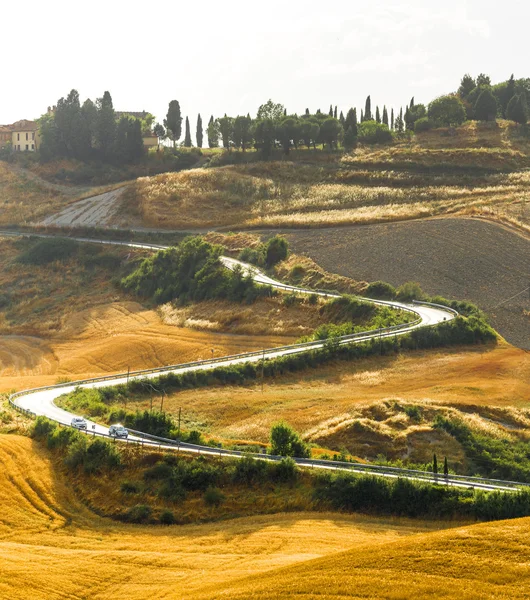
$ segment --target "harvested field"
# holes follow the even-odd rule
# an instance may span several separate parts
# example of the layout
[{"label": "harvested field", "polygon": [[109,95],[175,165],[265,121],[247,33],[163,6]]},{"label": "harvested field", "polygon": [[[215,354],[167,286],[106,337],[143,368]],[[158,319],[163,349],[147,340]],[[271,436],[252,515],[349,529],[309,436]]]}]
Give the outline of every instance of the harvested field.
[{"label": "harvested field", "polygon": [[[530,283],[530,239],[502,226],[483,220],[446,218],[400,223],[301,231],[284,231],[294,252],[309,256],[326,270],[361,281],[383,280],[397,286],[406,281],[417,281],[428,294],[470,300],[487,312],[494,327],[511,343],[530,350],[530,321],[524,311],[530,310],[529,292],[520,294]],[[513,300],[504,301],[518,294]]]},{"label": "harvested field", "polygon": [[1,598],[47,600],[63,598],[91,598],[100,600],[122,596],[134,600],[149,598],[196,598],[208,586],[227,584],[247,576],[251,576],[352,548],[358,551],[396,542],[405,536],[447,528],[450,524],[407,519],[379,518],[351,515],[296,513],[236,519],[213,524],[164,527],[119,524],[95,515],[76,496],[69,481],[56,469],[42,446],[25,437],[1,435],[0,440],[0,553],[2,564],[0,579]]}]

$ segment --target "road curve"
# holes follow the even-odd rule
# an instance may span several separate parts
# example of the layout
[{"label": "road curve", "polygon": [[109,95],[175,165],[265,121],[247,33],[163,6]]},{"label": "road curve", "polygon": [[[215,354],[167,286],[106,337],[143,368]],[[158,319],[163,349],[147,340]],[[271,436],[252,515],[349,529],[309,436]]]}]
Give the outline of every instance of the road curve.
[{"label": "road curve", "polygon": [[[132,379],[143,379],[149,386],[149,380],[164,374],[198,370],[213,369],[217,367],[259,361],[324,348],[325,342],[320,341],[292,345],[179,365],[173,365],[125,374],[119,374],[18,392],[10,396],[10,403],[19,410],[38,416],[44,416],[61,424],[69,426],[74,415],[56,406],[54,402],[59,396],[72,392],[76,387],[93,388],[123,384]],[[443,477],[433,473],[388,467],[297,458],[296,462],[301,466],[342,470],[388,477],[401,477],[460,487],[470,487],[487,490],[512,491],[526,485],[521,483],[462,476]],[[416,316],[414,321],[402,325],[345,336],[338,338],[338,344],[351,344],[379,338],[403,335],[421,327],[430,327],[455,318],[459,313],[447,307],[424,303],[411,304],[362,298],[362,301],[383,305],[411,312]],[[184,451],[221,456],[242,456],[241,452],[177,442],[136,432],[129,437],[129,442],[138,443],[163,449],[178,449]],[[251,274],[256,283],[302,294],[314,294],[326,297],[340,297],[339,293],[302,288],[283,284],[271,278],[256,267],[223,255],[222,262],[229,269],[241,268],[244,273]],[[85,242],[159,250],[168,247],[159,245],[97,240],[86,238],[73,238]],[[108,428],[97,423],[89,421],[87,434],[108,437]],[[259,459],[278,460],[282,457],[256,455]],[[20,235],[10,232],[5,235]]]}]

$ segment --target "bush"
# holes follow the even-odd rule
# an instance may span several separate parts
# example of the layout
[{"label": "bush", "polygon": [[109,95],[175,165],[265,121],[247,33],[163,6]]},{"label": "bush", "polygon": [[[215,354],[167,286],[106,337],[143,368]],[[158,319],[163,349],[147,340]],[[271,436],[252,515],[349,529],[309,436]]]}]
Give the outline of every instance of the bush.
[{"label": "bush", "polygon": [[297,432],[284,422],[280,422],[272,426],[270,437],[271,445],[271,454],[279,456],[286,456],[302,458],[309,457],[310,453],[309,447],[303,441]]},{"label": "bush", "polygon": [[398,287],[396,294],[396,298],[401,301],[408,302],[414,299],[417,300],[421,300],[425,298],[425,295],[421,288],[419,284],[415,282],[407,282]]},{"label": "bush", "polygon": [[392,134],[387,125],[373,121],[364,121],[358,125],[358,140],[364,143],[373,144],[384,143],[392,141]]},{"label": "bush", "polygon": [[164,482],[158,493],[159,497],[169,500],[172,502],[180,502],[186,499],[186,491],[177,475],[173,474],[168,480]]},{"label": "bush", "polygon": [[204,492],[204,501],[207,506],[213,507],[217,507],[225,501],[225,495],[218,488],[210,487]]},{"label": "bush", "polygon": [[173,467],[165,462],[161,462],[163,463],[158,463],[144,472],[144,478],[146,481],[153,480],[161,480],[169,478],[173,472]]},{"label": "bush", "polygon": [[266,266],[265,265],[264,245],[261,245],[257,248],[245,248],[238,254],[238,259],[244,262],[253,264],[260,267]]},{"label": "bush", "polygon": [[152,513],[152,510],[150,506],[142,504],[138,504],[127,511],[126,516],[126,521],[133,523],[145,523],[150,517]]},{"label": "bush", "polygon": [[57,428],[57,424],[43,416],[38,416],[35,421],[32,428],[31,432],[31,436],[38,439],[44,439],[51,435]]},{"label": "bush", "polygon": [[267,464],[262,460],[258,460],[248,456],[236,461],[232,477],[234,483],[243,484],[247,486],[263,482],[267,477]]},{"label": "bush", "polygon": [[140,490],[140,486],[137,482],[123,481],[120,487],[122,493],[127,494],[135,494],[139,492]]},{"label": "bush", "polygon": [[434,127],[434,123],[428,117],[424,117],[419,119],[415,122],[414,129],[414,131],[417,133],[425,132],[430,130]]},{"label": "bush", "polygon": [[168,510],[164,510],[160,515],[159,519],[161,524],[166,525],[172,525],[176,523],[177,521],[172,511]]},{"label": "bush", "polygon": [[371,283],[370,283],[364,293],[366,297],[378,299],[394,299],[396,296],[396,289],[391,285],[385,282],[381,281],[376,281]]},{"label": "bush", "polygon": [[267,267],[271,267],[287,258],[289,250],[288,249],[288,242],[284,237],[277,235],[267,241],[265,245],[265,262]]},{"label": "bush", "polygon": [[428,115],[431,120],[438,125],[443,126],[457,126],[463,123],[466,119],[466,113],[465,108],[461,100],[455,95],[445,95],[434,100],[429,104],[428,111]]},{"label": "bush", "polygon": [[40,265],[44,265],[56,261],[62,261],[68,259],[76,253],[79,247],[78,241],[67,238],[45,238],[36,243],[24,253],[18,257],[18,262],[23,264]]},{"label": "bush", "polygon": [[272,479],[284,483],[293,483],[297,481],[299,473],[299,470],[295,462],[292,458],[288,457],[283,459],[279,462],[272,465],[271,473]]}]

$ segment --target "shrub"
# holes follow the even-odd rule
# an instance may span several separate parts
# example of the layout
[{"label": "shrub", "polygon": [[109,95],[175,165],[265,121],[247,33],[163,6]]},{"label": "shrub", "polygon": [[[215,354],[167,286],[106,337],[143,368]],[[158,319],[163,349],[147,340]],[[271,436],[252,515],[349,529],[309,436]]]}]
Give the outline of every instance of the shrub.
[{"label": "shrub", "polygon": [[246,456],[237,461],[235,465],[232,477],[234,483],[244,484],[248,486],[254,484],[263,482],[267,476],[267,464],[262,460],[258,460],[248,456]]},{"label": "shrub", "polygon": [[298,478],[299,470],[296,464],[292,458],[288,457],[272,465],[271,474],[272,478],[277,481],[284,483],[294,483]]},{"label": "shrub", "polygon": [[364,295],[370,298],[383,299],[394,299],[396,296],[396,289],[391,285],[385,282],[381,281],[377,281],[370,283],[364,293]]},{"label": "shrub", "polygon": [[175,502],[180,502],[186,499],[186,491],[177,475],[173,474],[161,487],[158,493],[159,497]]},{"label": "shrub", "polygon": [[67,259],[77,252],[79,245],[77,241],[67,238],[45,238],[36,243],[19,257],[18,261],[23,264],[40,265],[44,265],[56,261],[61,261]]},{"label": "shrub", "polygon": [[133,523],[145,523],[150,517],[152,513],[152,510],[150,506],[143,504],[139,504],[127,510],[126,517],[126,521]]},{"label": "shrub", "polygon": [[271,267],[279,262],[286,259],[288,255],[288,242],[284,237],[277,235],[267,241],[265,245],[265,262],[267,267]]},{"label": "shrub", "polygon": [[164,510],[160,515],[159,519],[161,524],[166,525],[172,525],[176,523],[177,521],[172,511],[168,510]]},{"label": "shrub", "polygon": [[384,143],[392,141],[392,134],[387,125],[373,121],[365,121],[358,126],[358,140],[364,143],[373,144]]},{"label": "shrub", "polygon": [[264,247],[265,246],[261,245],[257,248],[245,248],[238,254],[238,259],[244,262],[253,264],[261,267],[265,266],[265,260]]},{"label": "shrub", "polygon": [[280,422],[272,426],[270,435],[271,447],[271,454],[281,456],[300,457],[298,458],[310,457],[309,447],[302,440],[297,432],[284,422]]},{"label": "shrub", "polygon": [[122,493],[129,494],[135,494],[139,492],[140,490],[140,486],[137,482],[123,481],[120,487]]},{"label": "shrub", "polygon": [[419,284],[415,282],[407,282],[398,287],[396,293],[396,297],[398,300],[406,302],[414,299],[419,300],[425,298],[425,295],[421,288]]},{"label": "shrub", "polygon": [[191,463],[181,463],[177,469],[176,476],[180,481],[182,485],[185,489],[193,491],[198,490],[205,490],[209,487],[215,486],[221,478],[221,471],[219,467],[203,462],[200,459]]},{"label": "shrub", "polygon": [[292,292],[291,293],[284,295],[282,300],[282,304],[287,307],[289,307],[293,306],[297,303],[298,299],[296,293]]},{"label": "shrub", "polygon": [[158,463],[145,471],[143,476],[146,481],[153,480],[161,480],[169,478],[173,472],[173,467],[165,462],[161,462],[163,463]]},{"label": "shrub", "polygon": [[428,116],[432,121],[441,126],[456,126],[462,124],[466,119],[466,113],[465,108],[461,100],[455,95],[445,95],[434,100],[429,104],[428,111]]},{"label": "shrub", "polygon": [[218,488],[210,487],[205,491],[203,499],[206,505],[212,507],[217,507],[225,501],[225,495]]},{"label": "shrub", "polygon": [[57,424],[43,416],[38,416],[35,421],[32,428],[31,432],[31,436],[35,438],[41,439],[46,438],[54,432],[57,428]]},{"label": "shrub", "polygon": [[419,133],[428,131],[434,127],[434,123],[428,117],[424,117],[417,120],[414,125],[414,132]]}]

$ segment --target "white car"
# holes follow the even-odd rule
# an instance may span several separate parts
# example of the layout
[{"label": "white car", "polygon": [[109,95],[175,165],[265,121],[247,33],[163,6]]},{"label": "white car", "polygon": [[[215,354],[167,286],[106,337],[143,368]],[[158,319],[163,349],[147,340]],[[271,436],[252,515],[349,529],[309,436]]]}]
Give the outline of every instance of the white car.
[{"label": "white car", "polygon": [[71,426],[76,428],[79,429],[87,429],[87,423],[85,419],[81,417],[73,417],[71,421]]},{"label": "white car", "polygon": [[114,437],[121,438],[125,438],[125,440],[128,436],[128,430],[120,424],[115,424],[117,425],[111,425],[109,429],[109,435]]}]

